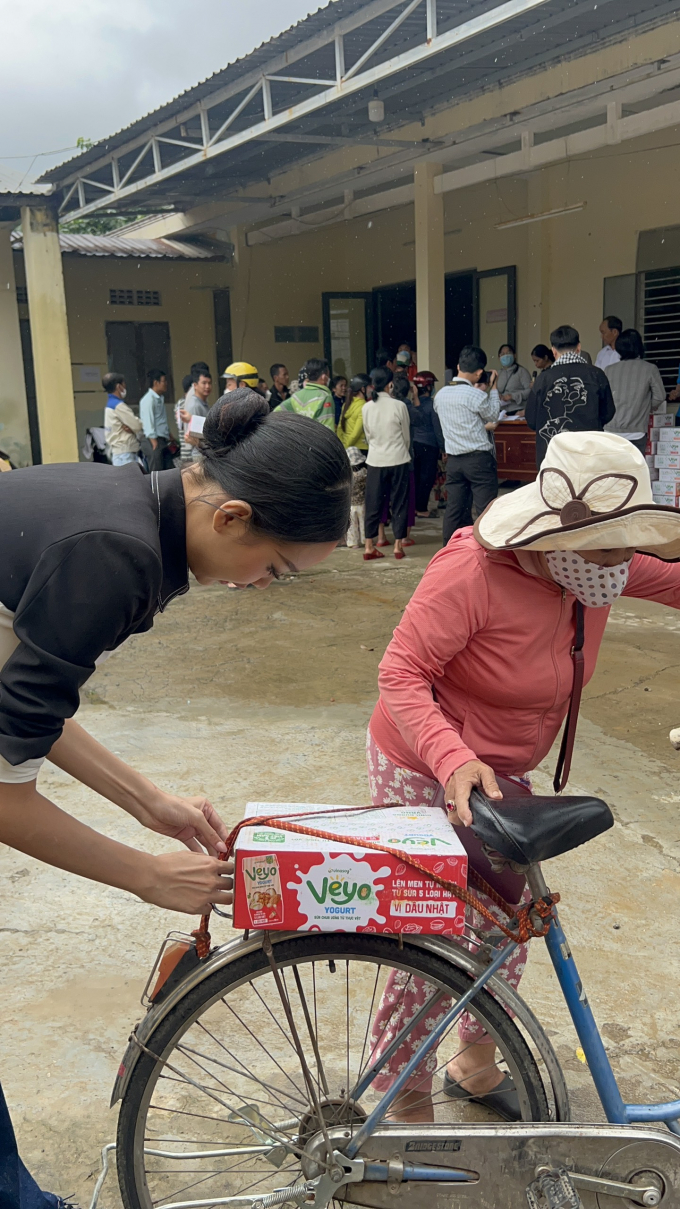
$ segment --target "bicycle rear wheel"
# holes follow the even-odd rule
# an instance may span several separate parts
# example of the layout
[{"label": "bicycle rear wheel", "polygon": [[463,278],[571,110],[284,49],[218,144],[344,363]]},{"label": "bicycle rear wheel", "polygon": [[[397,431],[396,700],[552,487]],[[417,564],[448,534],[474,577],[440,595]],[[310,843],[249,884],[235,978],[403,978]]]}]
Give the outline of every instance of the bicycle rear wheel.
[{"label": "bicycle rear wheel", "polygon": [[[454,1001],[469,989],[471,979],[464,971],[422,948],[377,934],[298,934],[273,945],[274,970],[263,948],[251,952],[221,968],[184,996],[147,1040],[125,1093],[119,1118],[117,1156],[120,1187],[126,1209],[150,1209],[167,1205],[195,1209],[221,1202],[246,1208],[252,1201],[306,1177],[304,1149],[318,1130],[362,1121],[381,1099],[379,1090],[359,1086],[375,1055],[371,1026],[389,975],[398,970],[401,989],[415,978],[426,980],[433,995],[444,994]],[[515,1079],[525,1120],[549,1120],[548,1105],[539,1069],[520,1031],[493,996],[482,989],[472,1002],[471,1013],[499,1047],[494,1059]],[[442,1092],[444,1067],[459,1046],[455,1028],[439,1045],[432,1095],[437,1121],[487,1120],[487,1111],[463,1100],[449,1101]]]}]

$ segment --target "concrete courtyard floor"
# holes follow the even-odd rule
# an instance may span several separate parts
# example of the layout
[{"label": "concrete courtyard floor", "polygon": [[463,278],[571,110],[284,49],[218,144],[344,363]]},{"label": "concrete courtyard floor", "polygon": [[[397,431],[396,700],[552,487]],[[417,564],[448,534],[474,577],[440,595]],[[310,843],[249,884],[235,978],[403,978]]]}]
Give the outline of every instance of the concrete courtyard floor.
[{"label": "concrete courtyard floor", "polygon": [[[364,760],[365,729],[376,695],[376,669],[383,650],[439,539],[439,526],[420,521],[408,560],[363,564],[360,552],[341,549],[319,569],[273,585],[266,593],[195,589],[173,604],[148,635],[133,640],[90,680],[78,718],[95,736],[162,786],[177,793],[206,792],[229,824],[238,820],[248,799],[363,804],[367,799]],[[679,723],[680,617],[672,609],[624,599],[612,611],[596,675],[585,693],[570,790],[599,794],[611,804],[618,824],[607,835],[549,864],[548,881],[564,898],[561,910],[583,978],[626,1097],[664,1099],[680,1096],[680,954],[675,923],[680,909],[680,758],[668,744],[668,730]],[[115,1113],[108,1109],[111,1087],[131,1026],[142,1015],[138,1000],[159,945],[169,928],[194,926],[188,917],[166,914],[119,892],[68,876],[4,849],[5,910],[1,928],[4,976],[0,1069],[24,1158],[44,1187],[67,1194],[87,1209],[99,1167],[99,1148],[115,1136]],[[542,946],[535,941],[522,991],[548,1029],[566,1071],[577,1120],[602,1117]],[[160,852],[173,844],[139,828],[130,818],[47,763],[40,787],[64,808],[115,838]],[[120,1204],[113,1174],[101,1194],[104,1209]],[[550,759],[535,777],[539,792],[550,792]],[[218,940],[229,937],[228,923],[219,920],[212,931]],[[530,629],[530,617],[513,621]]]}]

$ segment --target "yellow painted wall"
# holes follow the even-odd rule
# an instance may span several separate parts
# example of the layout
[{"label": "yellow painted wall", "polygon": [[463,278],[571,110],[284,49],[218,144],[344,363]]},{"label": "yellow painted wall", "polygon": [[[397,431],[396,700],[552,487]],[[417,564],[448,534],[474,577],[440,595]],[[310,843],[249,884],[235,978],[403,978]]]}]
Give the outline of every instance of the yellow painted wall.
[{"label": "yellow painted wall", "polygon": [[[582,334],[583,344],[594,358],[600,347],[598,327],[602,317],[604,277],[635,272],[638,232],[680,222],[680,129],[671,129],[525,175],[479,185],[445,194],[445,272],[517,266],[518,352],[522,362],[532,368],[529,354],[535,342],[549,342],[549,332],[560,323],[573,323]],[[267,370],[271,361],[282,360],[295,373],[306,357],[322,353],[322,291],[366,289],[415,278],[413,207],[408,205],[240,251],[240,263],[230,270],[234,352]],[[275,324],[314,324],[319,327],[320,343],[314,346],[274,344]],[[497,230],[498,223],[583,201],[587,204],[582,211],[526,225]],[[495,364],[496,347],[486,350]]]},{"label": "yellow painted wall", "polygon": [[[216,365],[212,288],[224,288],[229,269],[226,263],[89,257],[64,255],[62,259],[69,329],[79,448],[83,442],[86,428],[103,424],[104,395],[99,384],[88,380],[96,365],[103,375],[107,370],[105,325],[107,321],[169,322],[175,392],[181,391],[181,381],[194,361],[207,360],[214,375],[213,402],[222,390],[215,376],[226,367]],[[110,288],[160,290],[162,306],[109,306]],[[23,257],[15,252],[17,282],[24,284]],[[169,401],[168,410],[173,426],[172,405]]]}]

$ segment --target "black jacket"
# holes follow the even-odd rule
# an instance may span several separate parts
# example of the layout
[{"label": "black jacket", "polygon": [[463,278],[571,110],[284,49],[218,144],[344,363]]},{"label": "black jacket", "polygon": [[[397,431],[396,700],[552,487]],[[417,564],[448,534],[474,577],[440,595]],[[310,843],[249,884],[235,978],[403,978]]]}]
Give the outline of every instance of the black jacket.
[{"label": "black jacket", "polygon": [[615,406],[609,382],[604,372],[597,367],[583,362],[559,362],[540,373],[534,383],[525,406],[525,417],[528,425],[536,431],[536,463],[539,468],[545,456],[549,439],[563,431],[601,431],[614,416]]},{"label": "black jacket", "polygon": [[412,442],[426,445],[444,450],[444,439],[440,421],[433,405],[433,398],[429,395],[420,395],[418,407],[409,402],[408,407],[411,424],[411,432]]},{"label": "black jacket", "polygon": [[113,650],[132,634],[150,630],[155,612],[162,611],[175,596],[188,590],[184,497],[179,470],[143,475],[137,466],[114,467],[95,464],[65,464],[33,467],[0,475],[0,602],[15,615],[14,630],[21,642],[0,671],[0,754],[12,765],[47,755],[61,733],[64,720],[73,716],[79,706],[79,690],[94,671],[95,661],[103,652]]}]

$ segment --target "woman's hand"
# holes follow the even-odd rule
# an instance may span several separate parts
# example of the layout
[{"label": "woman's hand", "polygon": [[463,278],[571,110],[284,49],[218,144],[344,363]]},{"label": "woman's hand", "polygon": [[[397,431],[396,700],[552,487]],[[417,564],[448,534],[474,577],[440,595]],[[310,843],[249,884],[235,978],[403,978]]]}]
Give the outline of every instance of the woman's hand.
[{"label": "woman's hand", "polygon": [[233,861],[223,862],[210,856],[177,852],[152,857],[145,872],[144,884],[135,890],[143,900],[163,908],[195,915],[202,915],[208,913],[212,905],[230,905],[233,901]]},{"label": "woman's hand", "polygon": [[499,799],[503,796],[499,788],[493,771],[489,766],[478,760],[471,760],[458,768],[445,786],[445,798],[447,806],[451,811],[451,820],[456,826],[458,822],[467,828],[473,822],[469,804],[470,795],[473,788],[479,786],[490,799]]},{"label": "woman's hand", "polygon": [[153,799],[135,810],[135,816],[141,824],[150,830],[175,839],[185,844],[192,852],[201,853],[207,850],[211,857],[226,851],[225,841],[229,835],[228,830],[215,809],[207,799],[201,795],[185,798],[157,791]]}]

